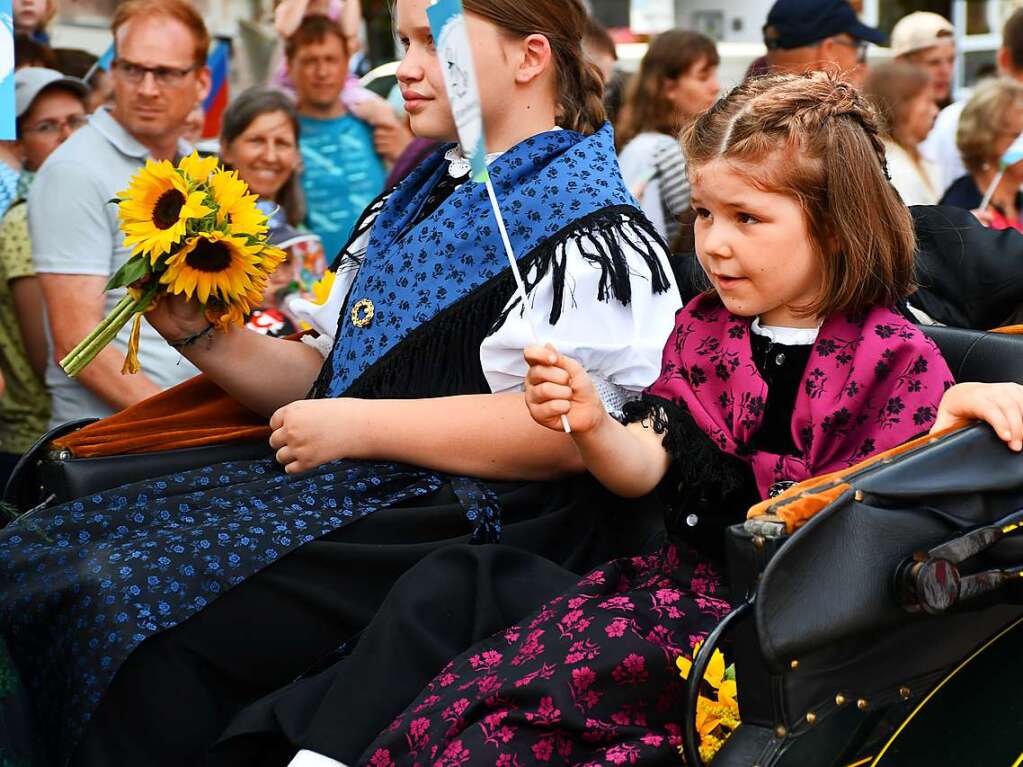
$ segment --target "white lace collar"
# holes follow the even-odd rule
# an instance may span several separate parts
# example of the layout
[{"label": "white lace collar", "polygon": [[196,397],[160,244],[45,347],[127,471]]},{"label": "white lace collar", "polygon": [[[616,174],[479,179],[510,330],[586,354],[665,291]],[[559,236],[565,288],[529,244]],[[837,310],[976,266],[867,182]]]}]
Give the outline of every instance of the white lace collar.
[{"label": "white lace collar", "polygon": [[[451,178],[460,178],[470,173],[471,169],[471,161],[465,154],[460,144],[457,144],[447,151],[444,158],[449,162],[448,173]],[[485,160],[488,166],[503,154],[503,152],[487,153]],[[552,130],[559,131],[563,129],[559,126],[555,126]]]},{"label": "white lace collar", "polygon": [[766,338],[772,342],[788,346],[806,346],[811,345],[816,341],[820,328],[795,328],[779,326],[767,326],[761,324],[759,316],[752,321],[750,328],[752,333]]},{"label": "white lace collar", "polygon": [[[445,159],[449,162],[448,171],[449,176],[453,178],[460,178],[470,173],[471,169],[471,163],[470,159],[466,157],[460,145],[456,145],[446,152]],[[503,152],[488,153],[485,158],[488,166],[495,160],[503,154]]]}]

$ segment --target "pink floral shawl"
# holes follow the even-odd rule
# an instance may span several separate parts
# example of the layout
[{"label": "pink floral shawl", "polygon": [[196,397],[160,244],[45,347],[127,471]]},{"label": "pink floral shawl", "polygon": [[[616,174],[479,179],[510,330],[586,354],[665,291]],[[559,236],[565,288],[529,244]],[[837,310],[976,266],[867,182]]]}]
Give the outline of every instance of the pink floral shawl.
[{"label": "pink floral shawl", "polygon": [[715,295],[702,295],[690,302],[677,316],[676,326],[664,349],[661,375],[646,393],[684,406],[698,425],[723,451],[750,462],[761,496],[766,498],[772,485],[780,481],[801,481],[816,475],[838,470],[902,443],[928,429],[933,424],[942,395],[954,380],[937,347],[921,331],[891,308],[878,306],[859,316],[835,315],[824,321],[809,358],[795,404],[790,428],[799,456],[779,455],[749,447],[763,419],[769,389],[753,360],[750,339],[750,319],[731,315]]}]

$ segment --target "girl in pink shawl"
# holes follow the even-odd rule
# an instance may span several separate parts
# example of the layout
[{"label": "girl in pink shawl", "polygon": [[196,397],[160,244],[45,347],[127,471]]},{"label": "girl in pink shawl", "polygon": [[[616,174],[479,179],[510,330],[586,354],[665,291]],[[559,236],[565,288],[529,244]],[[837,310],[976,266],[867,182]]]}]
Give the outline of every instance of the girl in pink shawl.
[{"label": "girl in pink shawl", "polygon": [[938,349],[893,307],[912,290],[914,239],[910,215],[887,179],[875,114],[854,88],[822,73],[754,79],[738,87],[696,122],[683,137],[692,185],[697,255],[714,288],[681,310],[664,350],[661,377],[616,420],[609,415],[583,367],[548,346],[528,349],[527,403],[535,420],[556,431],[567,414],[582,462],[603,484],[623,496],[642,496],[660,485],[670,501],[669,542],[651,556],[614,561],[603,566],[520,624],[478,645],[451,663],[362,756],[373,767],[401,764],[476,765],[676,763],[682,707],[681,681],[675,663],[730,609],[715,566],[726,524],[738,522],[745,506],[813,475],[842,469],[920,434],[965,418],[986,419],[1015,451],[1023,448],[1023,386],[954,383]]}]

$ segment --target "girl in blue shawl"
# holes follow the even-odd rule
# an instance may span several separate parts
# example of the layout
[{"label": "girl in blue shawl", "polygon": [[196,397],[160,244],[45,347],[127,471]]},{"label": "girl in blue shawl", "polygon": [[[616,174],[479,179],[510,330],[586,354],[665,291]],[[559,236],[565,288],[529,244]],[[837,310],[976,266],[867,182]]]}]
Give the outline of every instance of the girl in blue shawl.
[{"label": "girl in blue shawl", "polygon": [[[469,166],[456,145],[447,145],[365,213],[352,240],[334,262],[337,277],[326,305],[304,309],[319,338],[299,344],[244,330],[212,335],[196,304],[165,300],[148,318],[162,335],[239,401],[270,418],[275,459],[226,463],[129,485],[29,515],[0,532],[0,623],[27,699],[38,765],[197,765],[237,710],[319,664],[368,625],[396,580],[424,556],[455,544],[500,542],[581,573],[642,537],[636,515],[618,524],[612,500],[584,475],[570,439],[535,425],[521,399],[529,311],[541,334],[586,365],[612,411],[657,377],[660,341],[670,331],[680,300],[669,275],[665,249],[625,188],[618,171],[610,128],[603,121],[599,75],[583,60],[580,48],[585,13],[579,0],[466,0],[480,74],[492,176],[528,288],[528,306],[519,304],[484,187],[466,182]],[[427,0],[399,0],[398,17],[407,52],[398,77],[417,134],[449,142],[456,135],[426,19]],[[521,578],[513,620],[548,596],[533,576]]]}]

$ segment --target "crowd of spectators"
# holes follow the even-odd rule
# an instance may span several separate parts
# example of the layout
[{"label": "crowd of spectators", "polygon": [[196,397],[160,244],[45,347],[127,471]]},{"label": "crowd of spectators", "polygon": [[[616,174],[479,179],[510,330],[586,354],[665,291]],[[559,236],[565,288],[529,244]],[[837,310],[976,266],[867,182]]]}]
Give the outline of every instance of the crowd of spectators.
[{"label": "crowd of spectators", "polygon": [[[270,217],[271,237],[290,253],[248,324],[261,332],[283,334],[299,329],[287,306],[290,295],[307,295],[351,233],[361,213],[380,193],[398,184],[437,144],[413,136],[403,110],[359,85],[349,64],[362,52],[359,0],[277,0],[273,21],[280,40],[269,82],[237,94],[222,117],[219,140],[200,142],[205,119],[202,104],[212,84],[206,60],[211,40],[201,17],[188,0],[131,0],[120,5],[111,23],[116,53],[108,71],[86,51],[51,48],[47,27],[57,11],[56,0],[15,0],[18,140],[0,144],[0,365],[6,388],[0,407],[0,479],[48,426],[111,414],[188,378],[197,372],[143,322],[140,375],[120,376],[128,329],[74,381],[56,364],[120,298],[118,291],[104,291],[105,283],[127,258],[115,207],[109,203],[149,158],[174,160],[198,146],[213,150],[249,184]],[[951,100],[957,52],[952,24],[937,13],[915,12],[898,21],[889,36],[863,23],[847,0],[776,0],[762,29],[767,54],[753,63],[748,74],[832,69],[863,86],[887,119],[886,146],[889,176],[907,204],[946,204],[972,209],[987,226],[1021,229],[1021,166],[1000,167],[1001,156],[1023,129],[1023,10],[1007,18],[996,76],[956,102]],[[654,37],[634,76],[619,69],[614,39],[593,19],[583,49],[604,77],[624,178],[661,235],[681,248],[685,240],[690,191],[678,133],[720,97],[719,56],[713,39],[681,28]],[[892,60],[871,67],[869,46],[890,44]]]}]

